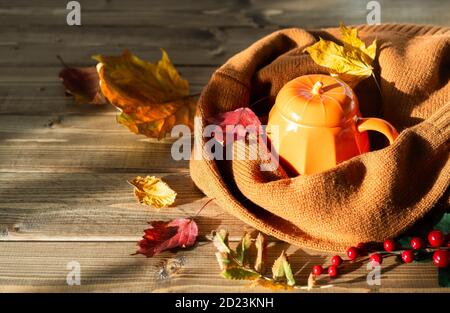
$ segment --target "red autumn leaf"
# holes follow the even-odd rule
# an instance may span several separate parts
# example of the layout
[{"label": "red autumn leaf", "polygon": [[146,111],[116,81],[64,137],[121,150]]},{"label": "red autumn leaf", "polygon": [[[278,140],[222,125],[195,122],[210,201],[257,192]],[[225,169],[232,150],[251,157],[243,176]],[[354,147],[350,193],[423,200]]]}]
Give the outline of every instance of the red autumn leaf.
[{"label": "red autumn leaf", "polygon": [[70,95],[74,96],[77,103],[102,104],[108,103],[100,90],[99,81],[99,76],[95,67],[69,67],[60,59],[64,66],[64,68],[59,72],[59,76],[65,88],[65,92]]},{"label": "red autumn leaf", "polygon": [[213,136],[219,141],[225,141],[223,135],[230,134],[235,139],[240,139],[245,138],[246,133],[255,133],[259,134],[261,130],[261,123],[259,119],[256,115],[251,109],[247,108],[240,108],[233,111],[221,113],[207,119],[210,124],[219,126],[222,132],[223,133],[217,132]]},{"label": "red autumn leaf", "polygon": [[154,221],[149,223],[152,227],[145,230],[144,233],[143,239],[138,243],[139,247],[135,254],[142,254],[151,257],[165,250],[180,247],[184,248],[192,246],[195,244],[198,233],[198,227],[196,223],[193,219],[183,218],[179,218],[171,221]]}]

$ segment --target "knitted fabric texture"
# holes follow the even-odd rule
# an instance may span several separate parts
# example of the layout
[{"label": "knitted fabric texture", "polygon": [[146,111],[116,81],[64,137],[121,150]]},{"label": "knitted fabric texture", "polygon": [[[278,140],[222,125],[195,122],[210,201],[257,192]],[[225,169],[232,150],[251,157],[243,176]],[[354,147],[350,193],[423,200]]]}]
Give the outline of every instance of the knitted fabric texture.
[{"label": "knitted fabric texture", "polygon": [[[328,73],[326,69],[315,64],[304,49],[317,41],[319,37],[339,42],[340,32],[337,28],[308,31],[300,29],[284,29],[266,36],[230,59],[212,75],[199,100],[199,122],[195,129],[195,141],[203,158],[191,158],[190,169],[192,179],[207,196],[213,198],[224,209],[260,231],[298,246],[327,251],[340,251],[359,242],[377,242],[399,235],[426,215],[440,208],[448,209],[450,170],[449,153],[450,121],[450,28],[415,25],[386,24],[375,26],[358,26],[360,36],[367,44],[377,38],[378,46],[375,73],[381,87],[381,94],[371,77],[355,87],[363,116],[378,116],[392,123],[401,134],[389,147],[377,146],[377,138],[371,135],[371,146],[377,150],[352,158],[325,172],[289,178],[280,166],[274,171],[261,171],[260,166],[264,160],[209,160],[202,148],[210,139],[202,136],[207,118],[219,113],[249,106],[264,120],[267,116],[278,92],[285,83],[301,75],[316,73]],[[235,155],[249,152],[249,142],[237,141],[233,148]]]}]

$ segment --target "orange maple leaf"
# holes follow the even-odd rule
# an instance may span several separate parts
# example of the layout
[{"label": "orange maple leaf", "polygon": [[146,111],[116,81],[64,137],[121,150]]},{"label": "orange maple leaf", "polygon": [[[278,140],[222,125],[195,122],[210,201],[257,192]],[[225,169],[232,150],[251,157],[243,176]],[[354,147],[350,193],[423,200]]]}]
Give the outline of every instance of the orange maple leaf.
[{"label": "orange maple leaf", "polygon": [[99,62],[97,66],[102,94],[115,106],[121,110],[121,114],[117,117],[117,121],[126,126],[132,131],[139,134],[143,134],[149,137],[161,139],[171,130],[174,125],[183,124],[193,128],[193,120],[196,110],[196,102],[189,94],[189,82],[181,77],[170,60],[166,52],[162,49],[162,58],[158,62],[153,63],[142,60],[125,50],[121,56],[107,56],[97,55],[92,57]]}]

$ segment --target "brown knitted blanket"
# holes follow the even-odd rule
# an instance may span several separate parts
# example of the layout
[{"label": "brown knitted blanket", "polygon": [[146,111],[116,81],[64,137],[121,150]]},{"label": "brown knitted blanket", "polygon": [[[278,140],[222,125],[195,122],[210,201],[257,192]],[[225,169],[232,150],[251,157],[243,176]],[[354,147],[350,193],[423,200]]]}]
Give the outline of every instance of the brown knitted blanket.
[{"label": "brown knitted blanket", "polygon": [[[393,145],[355,157],[323,173],[288,178],[281,167],[274,172],[260,171],[261,160],[241,160],[221,161],[204,159],[191,161],[190,168],[192,178],[199,188],[226,210],[257,229],[298,246],[330,251],[340,251],[346,247],[361,242],[376,242],[399,235],[427,214],[439,207],[449,208],[450,163],[449,159],[450,115],[450,28],[413,25],[386,24],[377,26],[358,26],[361,38],[367,43],[377,39],[378,43],[376,76],[381,86],[381,95],[372,79],[365,80],[355,89],[363,116],[378,116],[392,123],[401,133]],[[207,118],[218,113],[250,106],[264,121],[280,88],[291,79],[306,74],[328,72],[314,63],[303,50],[320,38],[339,41],[340,35],[338,28],[320,30],[284,29],[263,38],[229,60],[212,75],[199,100],[200,127],[196,127],[195,139],[202,147],[208,139],[201,136]],[[234,144],[234,153],[243,153],[249,145],[242,141]],[[372,148],[377,148],[377,138],[370,137]]]}]

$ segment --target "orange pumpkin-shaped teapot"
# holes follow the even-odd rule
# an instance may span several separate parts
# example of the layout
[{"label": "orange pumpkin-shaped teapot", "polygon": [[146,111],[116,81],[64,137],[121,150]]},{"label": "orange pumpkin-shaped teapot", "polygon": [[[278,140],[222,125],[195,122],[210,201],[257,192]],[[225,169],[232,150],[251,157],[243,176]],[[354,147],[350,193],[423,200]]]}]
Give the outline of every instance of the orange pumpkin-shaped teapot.
[{"label": "orange pumpkin-shaped teapot", "polygon": [[394,127],[386,121],[376,118],[362,118],[359,109],[358,101],[352,89],[345,82],[327,75],[315,74],[302,76],[292,80],[282,87],[276,98],[276,101],[270,113],[267,128],[267,132],[273,146],[280,157],[281,162],[289,168],[296,174],[310,174],[327,170],[344,161],[362,153],[368,152],[370,148],[368,136],[366,131],[371,130],[380,132],[386,136],[391,144],[398,135]]}]

